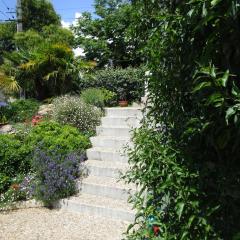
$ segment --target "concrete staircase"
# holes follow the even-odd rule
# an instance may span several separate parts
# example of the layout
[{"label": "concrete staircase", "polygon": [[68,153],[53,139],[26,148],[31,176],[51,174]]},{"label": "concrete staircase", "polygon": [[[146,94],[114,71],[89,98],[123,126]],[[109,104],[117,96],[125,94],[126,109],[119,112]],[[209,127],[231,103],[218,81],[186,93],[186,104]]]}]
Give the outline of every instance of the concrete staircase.
[{"label": "concrete staircase", "polygon": [[88,161],[86,161],[86,165],[89,170],[89,176],[83,180],[81,184],[79,184],[80,194],[77,196],[60,202],[60,206],[62,209],[110,218],[118,220],[128,221],[130,222],[134,220],[134,213],[127,201],[129,195],[129,191],[134,191],[135,186],[126,185],[119,181],[119,173],[125,170],[128,166],[128,159],[124,151],[125,146],[131,146],[131,129],[140,127],[140,121],[142,117],[141,109],[137,107],[129,107],[125,108],[106,108],[106,116],[101,119],[101,126],[97,127],[97,136],[91,138],[92,148],[87,150]]}]

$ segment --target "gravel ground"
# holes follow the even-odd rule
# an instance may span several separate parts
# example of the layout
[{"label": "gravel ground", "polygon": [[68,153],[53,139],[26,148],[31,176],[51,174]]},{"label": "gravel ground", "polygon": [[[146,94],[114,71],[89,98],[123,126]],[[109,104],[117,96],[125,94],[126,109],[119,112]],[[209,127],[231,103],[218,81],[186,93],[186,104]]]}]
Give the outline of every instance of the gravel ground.
[{"label": "gravel ground", "polygon": [[62,210],[51,210],[44,208],[33,208],[29,209],[25,209],[1,213],[0,214],[0,240],[119,240],[123,239],[122,234],[127,228],[128,224],[123,222],[115,221],[107,219],[74,213],[66,212]]}]

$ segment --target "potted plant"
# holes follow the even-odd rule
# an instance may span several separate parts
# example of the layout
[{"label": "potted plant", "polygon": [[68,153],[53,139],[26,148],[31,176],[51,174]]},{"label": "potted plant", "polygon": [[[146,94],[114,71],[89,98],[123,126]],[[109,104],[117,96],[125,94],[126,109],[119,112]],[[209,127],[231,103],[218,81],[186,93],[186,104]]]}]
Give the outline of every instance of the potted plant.
[{"label": "potted plant", "polygon": [[127,107],[128,106],[127,95],[125,91],[125,89],[121,88],[119,92],[119,106],[122,107]]}]

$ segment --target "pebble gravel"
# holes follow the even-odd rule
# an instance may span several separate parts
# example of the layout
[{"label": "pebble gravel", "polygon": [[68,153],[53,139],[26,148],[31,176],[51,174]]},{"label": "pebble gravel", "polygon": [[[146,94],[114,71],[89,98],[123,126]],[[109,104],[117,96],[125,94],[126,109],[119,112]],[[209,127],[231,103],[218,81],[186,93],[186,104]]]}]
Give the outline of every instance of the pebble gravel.
[{"label": "pebble gravel", "polygon": [[0,240],[121,240],[125,238],[123,234],[126,230],[129,223],[117,221],[76,213],[67,212],[62,210],[51,210],[44,208],[32,208],[28,209],[24,209],[5,212],[0,212]]}]

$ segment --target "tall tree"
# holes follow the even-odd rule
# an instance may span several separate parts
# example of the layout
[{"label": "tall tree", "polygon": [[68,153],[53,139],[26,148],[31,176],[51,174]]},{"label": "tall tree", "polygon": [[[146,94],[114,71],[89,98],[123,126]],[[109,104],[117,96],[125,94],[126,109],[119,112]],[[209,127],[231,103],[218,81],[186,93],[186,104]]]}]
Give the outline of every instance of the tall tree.
[{"label": "tall tree", "polygon": [[55,11],[53,6],[49,1],[45,0],[22,0],[22,14],[23,30],[25,31],[31,29],[33,29],[37,31],[41,31],[44,26],[52,25],[50,24],[59,25],[59,27],[61,23],[60,21],[60,17]]},{"label": "tall tree", "polygon": [[10,51],[14,49],[14,35],[16,31],[16,25],[14,22],[11,22],[7,23],[0,23],[0,63],[1,65],[3,60],[2,58],[3,52],[6,51]]},{"label": "tall tree", "polygon": [[95,0],[95,12],[100,17],[95,18],[89,13],[84,13],[78,21],[77,25],[72,27],[73,30],[76,36],[76,46],[79,46],[83,48],[88,60],[97,60],[99,67],[109,63],[115,66],[119,66],[123,67],[139,65],[141,62],[140,55],[138,51],[138,43],[137,39],[134,39],[128,34],[129,26],[131,22],[132,14],[132,6],[129,1],[123,0]]}]

